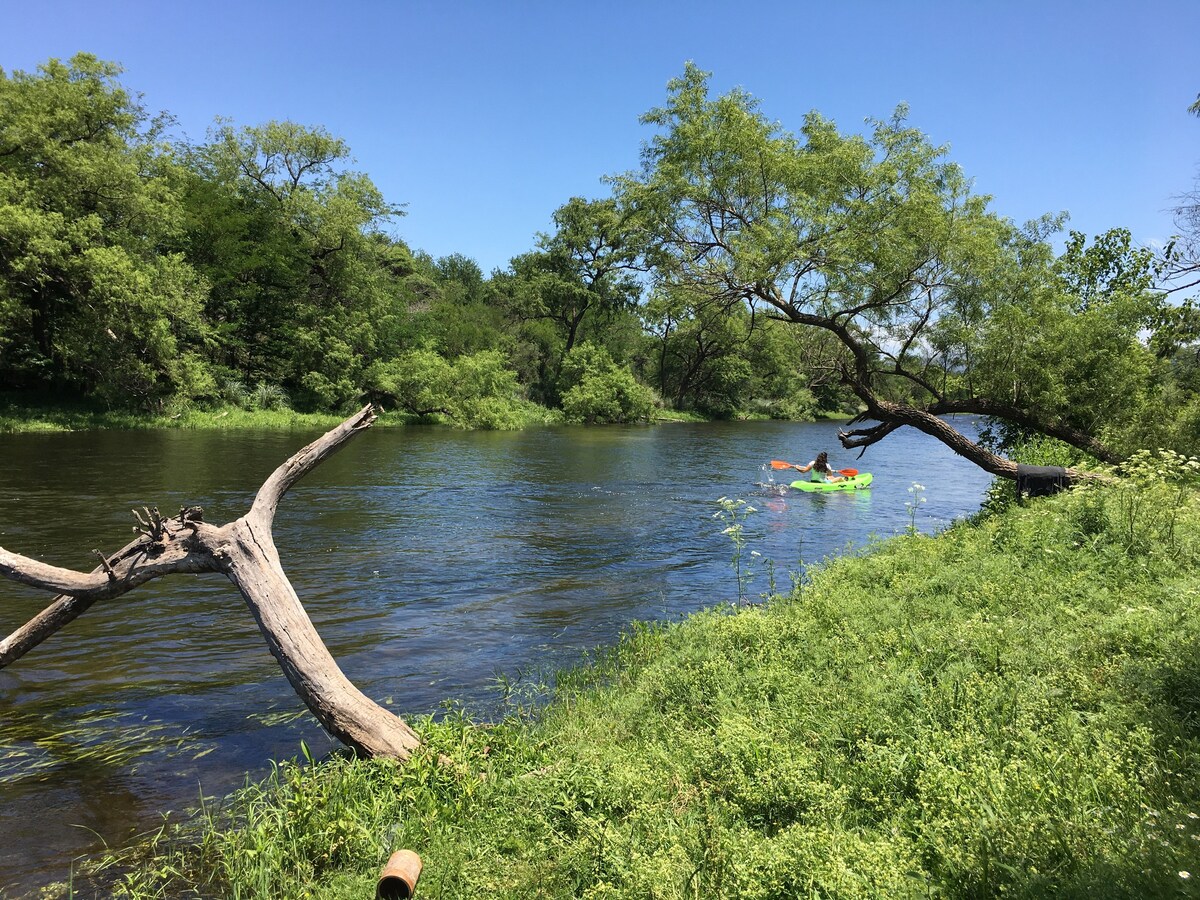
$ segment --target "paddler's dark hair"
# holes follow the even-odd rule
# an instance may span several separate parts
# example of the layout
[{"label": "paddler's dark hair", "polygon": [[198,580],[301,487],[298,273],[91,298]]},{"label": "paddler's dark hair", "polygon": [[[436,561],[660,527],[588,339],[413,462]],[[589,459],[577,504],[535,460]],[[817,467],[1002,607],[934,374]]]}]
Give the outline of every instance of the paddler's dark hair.
[{"label": "paddler's dark hair", "polygon": [[822,450],[817,456],[814,462],[814,466],[818,471],[827,472],[831,471],[828,460],[828,453]]}]

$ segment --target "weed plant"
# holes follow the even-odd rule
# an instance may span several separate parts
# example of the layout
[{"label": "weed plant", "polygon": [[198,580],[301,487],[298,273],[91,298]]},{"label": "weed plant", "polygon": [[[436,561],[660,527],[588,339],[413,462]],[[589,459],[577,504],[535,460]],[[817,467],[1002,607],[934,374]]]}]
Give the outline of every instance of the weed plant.
[{"label": "weed plant", "polygon": [[[720,510],[712,516],[726,525],[721,533],[729,538],[733,546],[731,566],[735,574],[737,586],[737,602],[742,603],[747,602],[746,592],[748,585],[754,574],[751,564],[753,559],[747,552],[746,519],[757,510],[743,499],[731,499],[727,497],[721,497],[717,501]],[[755,552],[754,557],[760,555]]]},{"label": "weed plant", "polygon": [[808,570],[803,591],[762,604],[698,614],[679,624],[637,626],[589,665],[560,675],[553,701],[485,726],[462,714],[418,722],[427,746],[412,762],[301,759],[280,764],[270,779],[153,835],[141,847],[102,862],[121,897],[368,897],[387,853],[402,846],[416,850],[426,863],[417,894],[421,898],[886,898],[1161,898],[1194,895],[1200,876],[1200,596],[1200,504],[1195,461],[1147,456],[1119,481],[1033,501],[929,537],[908,534]]}]

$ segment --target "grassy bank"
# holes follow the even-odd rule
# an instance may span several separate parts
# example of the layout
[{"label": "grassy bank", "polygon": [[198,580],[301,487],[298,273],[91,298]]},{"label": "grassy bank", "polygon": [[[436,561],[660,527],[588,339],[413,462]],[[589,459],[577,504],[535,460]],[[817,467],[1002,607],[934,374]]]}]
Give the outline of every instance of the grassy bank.
[{"label": "grassy bank", "polygon": [[[342,421],[345,415],[330,413],[300,413],[287,408],[252,409],[230,406],[208,409],[192,409],[172,414],[135,413],[72,405],[18,406],[0,401],[0,433],[45,433],[99,430],[174,429],[272,429],[277,430],[330,428]],[[518,421],[522,426],[562,423],[546,410],[531,407]],[[659,410],[652,423],[702,422],[708,419],[692,413]],[[399,426],[420,422],[419,417],[393,412],[382,412],[376,427]]]},{"label": "grassy bank", "polygon": [[[182,411],[156,414],[105,409],[84,403],[53,400],[32,403],[23,395],[0,392],[0,433],[40,433],[97,430],[172,429],[311,429],[332,427],[344,419],[345,415],[333,413],[300,413],[284,407],[268,408],[247,408],[231,405],[212,408],[190,408]],[[561,413],[528,403],[517,405],[507,418],[513,427],[561,423]],[[711,419],[696,413],[663,408],[654,410],[652,423],[704,422]],[[394,411],[380,414],[379,426],[412,424],[420,418]],[[818,415],[821,420],[846,419],[847,414],[830,412]]]},{"label": "grassy bank", "polygon": [[711,611],[670,626],[640,627],[589,666],[563,676],[552,703],[520,708],[502,724],[482,728],[459,716],[420,723],[429,751],[408,765],[335,759],[316,765],[281,763],[273,779],[158,835],[143,847],[119,888],[127,896],[368,897],[389,849],[408,846],[425,859],[420,898],[950,897],[1171,897],[1195,895],[1200,876],[1200,583],[1200,500],[1187,463],[1176,461],[1114,486],[1076,491],[956,527],[939,537],[905,536],[828,564],[790,595],[735,612]]},{"label": "grassy bank", "polygon": [[261,428],[280,429],[296,428],[301,429],[331,427],[341,421],[345,416],[319,413],[298,413],[286,408],[266,409],[244,409],[233,405],[210,409],[191,409],[177,413],[154,414],[105,409],[88,404],[53,401],[31,403],[10,394],[0,394],[0,433],[44,433],[98,430]]}]

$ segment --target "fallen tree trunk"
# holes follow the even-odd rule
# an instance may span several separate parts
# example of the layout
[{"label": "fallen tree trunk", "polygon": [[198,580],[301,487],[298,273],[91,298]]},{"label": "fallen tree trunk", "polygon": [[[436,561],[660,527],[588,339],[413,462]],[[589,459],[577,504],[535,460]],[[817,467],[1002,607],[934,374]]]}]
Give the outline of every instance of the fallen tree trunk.
[{"label": "fallen tree trunk", "polygon": [[369,405],[288,459],[265,481],[246,516],[219,527],[204,522],[200,507],[183,508],[177,516],[165,520],[153,509],[138,517],[144,527],[142,535],[110,558],[101,556],[101,565],[88,574],[52,566],[0,549],[0,573],[12,580],[60,594],[45,610],[0,642],[0,668],[7,666],[75,619],[95,602],[118,596],[147,581],[174,573],[221,572],[238,588],[291,686],[330,734],[361,755],[406,758],[420,745],[419,736],[401,719],[363,695],[344,674],[326,648],[284,572],[273,540],[272,525],[279,501],[292,485],[375,421],[373,410]]}]

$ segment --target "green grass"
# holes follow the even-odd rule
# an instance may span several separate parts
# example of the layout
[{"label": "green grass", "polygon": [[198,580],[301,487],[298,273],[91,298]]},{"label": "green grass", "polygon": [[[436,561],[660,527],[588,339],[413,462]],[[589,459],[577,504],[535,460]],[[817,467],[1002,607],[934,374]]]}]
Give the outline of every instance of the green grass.
[{"label": "green grass", "polygon": [[695,423],[709,421],[709,419],[693,411],[677,410],[666,408],[655,408],[651,418],[652,423]]},{"label": "green grass", "polygon": [[[229,405],[203,409],[191,408],[175,413],[153,414],[95,408],[84,404],[52,403],[33,405],[16,403],[0,397],[0,433],[43,433],[98,430],[177,429],[211,430],[232,429],[312,430],[332,428],[351,413],[301,413],[286,407],[250,409]],[[414,423],[414,417],[396,412],[382,412],[375,427],[399,426]]]},{"label": "green grass", "polygon": [[116,891],[123,896],[368,897],[388,851],[407,846],[424,858],[419,898],[616,898],[1171,897],[1195,895],[1200,875],[1200,590],[1200,499],[1186,463],[1158,468],[1109,488],[1078,490],[956,527],[939,537],[903,536],[827,564],[789,596],[735,612],[710,611],[669,626],[640,626],[584,667],[562,675],[550,703],[524,703],[502,724],[477,726],[464,713],[419,723],[429,750],[408,764],[341,759],[280,763],[272,778],[151,837],[139,849],[110,857],[99,877],[122,872]]},{"label": "green grass", "polygon": [[[191,408],[158,414],[123,410],[110,410],[84,402],[45,397],[30,398],[18,392],[0,392],[0,433],[38,432],[43,433],[94,430],[177,429],[310,429],[333,427],[351,413],[300,413],[283,406],[271,408],[246,408],[232,403],[208,408]],[[506,412],[506,429],[561,423],[561,413],[530,403],[518,403]],[[652,417],[652,423],[690,423],[711,421],[710,417],[687,411],[656,409]],[[379,427],[403,425],[421,421],[416,417],[398,412],[383,412],[379,418]],[[746,415],[740,419],[767,418]],[[820,418],[837,418],[832,414]]]},{"label": "green grass", "polygon": [[9,393],[0,395],[0,433],[39,432],[45,433],[108,429],[113,430],[180,428],[188,429],[283,428],[301,429],[331,427],[344,419],[343,415],[318,413],[298,413],[286,408],[264,409],[245,409],[232,405],[208,409],[193,408],[171,413],[154,414],[106,409],[81,402],[63,401],[45,398],[39,402]]}]

